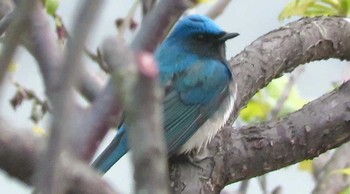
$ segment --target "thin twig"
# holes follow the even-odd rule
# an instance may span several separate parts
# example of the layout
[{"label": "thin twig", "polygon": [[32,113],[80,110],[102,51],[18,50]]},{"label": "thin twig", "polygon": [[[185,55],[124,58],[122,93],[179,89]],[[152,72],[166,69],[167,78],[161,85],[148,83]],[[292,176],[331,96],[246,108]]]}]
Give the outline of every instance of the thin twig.
[{"label": "thin twig", "polygon": [[28,18],[32,10],[32,1],[34,0],[25,0],[20,3],[19,7],[15,9],[14,13],[9,16],[11,19],[11,17],[15,17],[15,22],[11,23],[4,41],[4,46],[0,55],[0,82],[1,84],[4,79],[4,77],[7,71],[7,69],[11,61],[19,43],[21,39],[21,35],[27,30]]},{"label": "thin twig", "polygon": [[250,180],[244,180],[240,182],[240,185],[238,191],[239,194],[246,194],[248,189],[249,183]]},{"label": "thin twig", "polygon": [[139,0],[136,0],[133,4],[127,15],[122,21],[123,21],[121,25],[120,27],[119,25],[118,31],[119,33],[118,34],[119,38],[123,38],[127,29],[129,28],[131,22],[132,22],[134,14],[135,15],[137,8],[139,4]]},{"label": "thin twig", "polygon": [[300,75],[304,72],[304,66],[302,66],[298,68],[290,75],[289,80],[282,93],[275,106],[272,110],[270,114],[270,118],[274,118],[278,115],[282,108],[283,108],[284,104],[288,98],[291,91],[293,87],[295,82]]},{"label": "thin twig", "polygon": [[7,14],[1,19],[0,24],[0,36],[7,30],[11,23],[14,19],[16,14],[15,15],[15,11],[11,11],[11,12]]},{"label": "thin twig", "polygon": [[34,123],[38,123],[45,115],[49,110],[49,108],[47,100],[41,100],[34,91],[27,88],[26,88],[16,81],[12,79],[13,80],[11,80],[16,88],[16,92],[14,96],[11,98],[10,102],[12,106],[13,109],[16,109],[24,100],[28,100],[32,101],[32,109],[30,117],[31,119]]},{"label": "thin twig", "polygon": [[346,143],[340,147],[336,150],[332,157],[323,168],[322,173],[319,177],[316,183],[316,185],[313,191],[314,194],[340,193],[350,184],[350,178],[349,176],[347,177],[340,173],[334,173],[334,171],[341,169],[346,168],[350,166],[350,161],[348,156],[350,155],[350,143]]},{"label": "thin twig", "polygon": [[229,4],[232,0],[218,0],[216,4],[206,13],[207,16],[213,19],[215,19],[220,15],[222,14],[225,9]]},{"label": "thin twig", "polygon": [[87,48],[84,49],[84,50],[86,54],[92,61],[96,62],[101,69],[102,70],[106,73],[109,74],[110,72],[109,68],[108,70],[108,66],[105,62],[102,54],[100,51],[100,48],[97,48],[97,50],[96,54],[91,51]]},{"label": "thin twig", "polygon": [[282,194],[283,192],[283,190],[281,186],[277,186],[276,189],[275,187],[271,193],[272,194]]},{"label": "thin twig", "polygon": [[322,177],[324,170],[325,165],[327,164],[332,157],[330,152],[327,152],[312,160],[312,174],[313,178],[317,181],[322,178]]},{"label": "thin twig", "polygon": [[142,0],[142,12],[143,16],[146,16],[150,11],[151,10],[152,10],[156,3],[156,0]]},{"label": "thin twig", "polygon": [[261,191],[262,191],[262,194],[267,194],[267,176],[263,175],[258,177],[257,178]]}]

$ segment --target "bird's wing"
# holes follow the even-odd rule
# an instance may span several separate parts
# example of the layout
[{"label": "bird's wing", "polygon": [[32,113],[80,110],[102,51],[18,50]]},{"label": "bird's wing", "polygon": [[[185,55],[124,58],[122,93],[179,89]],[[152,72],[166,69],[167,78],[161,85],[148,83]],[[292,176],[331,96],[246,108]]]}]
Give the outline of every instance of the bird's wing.
[{"label": "bird's wing", "polygon": [[185,71],[174,74],[171,88],[166,93],[163,104],[164,108],[164,121],[165,137],[167,142],[169,155],[176,153],[183,144],[190,138],[211,115],[222,101],[224,97],[228,95],[228,83],[231,77],[229,70],[222,64],[220,64],[216,61],[210,61],[202,65],[194,65]]}]

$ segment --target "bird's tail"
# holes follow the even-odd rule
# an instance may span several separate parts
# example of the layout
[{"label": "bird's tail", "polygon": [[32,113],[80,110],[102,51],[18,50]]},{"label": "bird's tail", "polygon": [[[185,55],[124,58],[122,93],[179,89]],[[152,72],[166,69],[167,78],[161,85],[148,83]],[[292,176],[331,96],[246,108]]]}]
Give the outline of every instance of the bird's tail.
[{"label": "bird's tail", "polygon": [[92,164],[92,168],[93,167],[104,174],[105,173],[124,155],[126,154],[129,148],[128,147],[127,138],[125,128],[123,125],[118,131],[116,135],[112,141],[108,146],[99,156]]}]

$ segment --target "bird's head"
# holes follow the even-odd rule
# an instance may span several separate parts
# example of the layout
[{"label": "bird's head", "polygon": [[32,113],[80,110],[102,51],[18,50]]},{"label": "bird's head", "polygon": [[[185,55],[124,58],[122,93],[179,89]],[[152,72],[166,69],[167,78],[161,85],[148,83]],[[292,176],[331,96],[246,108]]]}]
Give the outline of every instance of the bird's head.
[{"label": "bird's head", "polygon": [[211,19],[203,15],[195,14],[186,17],[179,21],[176,25],[174,29],[171,33],[168,38],[183,45],[192,52],[202,55],[210,57],[225,57],[225,41],[229,39],[233,38],[239,35],[238,33],[228,33],[223,30]]}]

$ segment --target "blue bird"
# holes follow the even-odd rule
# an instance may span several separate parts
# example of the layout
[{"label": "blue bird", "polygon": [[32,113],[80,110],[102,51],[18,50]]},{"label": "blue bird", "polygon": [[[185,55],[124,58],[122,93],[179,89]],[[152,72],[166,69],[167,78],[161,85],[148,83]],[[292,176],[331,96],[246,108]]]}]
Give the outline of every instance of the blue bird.
[{"label": "blue bird", "polygon": [[[199,150],[201,147],[205,146],[225,123],[228,119],[234,105],[234,91],[230,91],[229,85],[233,78],[225,54],[225,41],[239,35],[236,33],[226,33],[212,20],[206,16],[195,14],[186,17],[178,22],[174,29],[157,50],[155,56],[159,66],[161,86],[164,88],[165,94],[163,101],[164,126],[164,130],[167,148],[169,156],[180,154],[188,153],[195,149]],[[119,129],[115,137],[109,145],[97,159],[92,164],[95,168],[104,173],[110,169],[129,149],[126,134],[127,127],[123,124]]]}]

